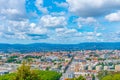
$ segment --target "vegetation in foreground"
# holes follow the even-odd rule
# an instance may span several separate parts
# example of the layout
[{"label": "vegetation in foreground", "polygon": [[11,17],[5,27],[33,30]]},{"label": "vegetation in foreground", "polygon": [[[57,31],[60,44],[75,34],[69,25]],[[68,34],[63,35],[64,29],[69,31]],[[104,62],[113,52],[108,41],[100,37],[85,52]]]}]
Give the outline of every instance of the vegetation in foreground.
[{"label": "vegetation in foreground", "polygon": [[87,80],[82,76],[80,75],[79,77],[70,79],[65,79],[68,80]]},{"label": "vegetation in foreground", "polygon": [[112,72],[108,71],[103,71],[99,72],[98,76],[99,80],[120,80],[120,72],[114,72],[110,71]]},{"label": "vegetation in foreground", "polygon": [[[24,61],[23,64],[19,67],[15,73],[12,73],[0,76],[0,80],[59,80],[60,76],[61,78],[61,73],[60,73],[53,71],[45,71],[34,69],[30,69],[30,65],[25,63]],[[100,79],[98,80],[120,80],[120,72],[114,72],[102,71],[100,72],[99,73],[97,77]],[[67,79],[65,80],[87,80],[82,76],[77,77],[79,78]]]},{"label": "vegetation in foreground", "polygon": [[114,75],[110,74],[112,75],[108,75],[102,78],[101,80],[120,80],[120,74],[112,74]]},{"label": "vegetation in foreground", "polygon": [[25,63],[23,63],[17,70],[15,73],[12,73],[0,76],[0,80],[59,80],[59,79],[61,76],[61,74],[57,72],[53,71],[49,71],[35,70],[37,69],[31,70],[29,65]]}]

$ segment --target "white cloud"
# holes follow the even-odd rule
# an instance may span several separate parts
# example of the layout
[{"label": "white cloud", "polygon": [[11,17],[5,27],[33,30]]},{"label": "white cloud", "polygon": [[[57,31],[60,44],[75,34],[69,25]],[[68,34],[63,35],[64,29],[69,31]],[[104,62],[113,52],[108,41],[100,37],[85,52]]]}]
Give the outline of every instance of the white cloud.
[{"label": "white cloud", "polygon": [[0,0],[0,9],[6,9],[10,8],[13,9],[17,9],[21,11],[23,10],[24,12],[25,6],[25,0]]},{"label": "white cloud", "polygon": [[80,29],[83,25],[93,25],[97,23],[98,23],[96,19],[92,17],[88,17],[86,18],[78,17],[80,18],[76,19],[77,24]]},{"label": "white cloud", "polygon": [[65,2],[57,3],[59,2],[53,2],[59,7],[67,8],[68,6],[69,5]]},{"label": "white cloud", "polygon": [[64,28],[56,28],[56,32],[59,33],[69,34],[76,33],[78,31],[76,29],[72,29]]},{"label": "white cloud", "polygon": [[[0,38],[9,39],[31,39],[35,36],[28,36],[28,34],[32,34],[31,35],[33,34],[38,35],[43,37],[45,36],[42,36],[43,34],[46,35],[47,29],[43,28],[40,26],[37,25],[39,24],[31,23],[29,20],[26,14],[25,4],[25,0],[0,0],[0,18],[1,16],[0,21]],[[42,2],[37,2],[41,5],[39,6],[42,6]],[[44,10],[43,6],[42,9],[43,10]]]},{"label": "white cloud", "polygon": [[8,8],[10,9],[3,9],[1,10],[1,14],[9,14],[7,13],[11,14],[16,15],[14,14],[19,14],[20,12],[16,9],[12,9]]},{"label": "white cloud", "polygon": [[102,41],[103,37],[104,38],[102,33],[98,32],[80,32],[75,29],[61,28],[56,28],[56,37],[54,38],[60,39],[62,41],[66,41],[66,43],[68,39],[71,43],[72,40],[74,44],[74,41],[83,42],[91,42]]},{"label": "white cloud", "polygon": [[95,18],[91,17],[84,18],[80,17],[76,20],[79,22],[81,22],[87,24],[98,22],[97,21]]},{"label": "white cloud", "polygon": [[7,22],[7,26],[5,27],[9,27],[8,28],[12,30],[10,31],[21,32],[26,32],[28,30],[29,26],[29,20],[20,21],[16,21],[8,20]]},{"label": "white cloud", "polygon": [[55,32],[56,30],[56,36],[61,37],[69,38],[74,37],[80,37],[81,36],[81,32],[79,32],[75,29],[62,28],[56,28]]},{"label": "white cloud", "polygon": [[102,33],[96,33],[97,38],[98,37],[102,36]]},{"label": "white cloud", "polygon": [[101,37],[102,35],[102,33],[97,32],[99,33],[95,32],[87,32],[83,33],[87,36],[88,36]]},{"label": "white cloud", "polygon": [[46,27],[51,28],[64,27],[67,23],[65,17],[61,16],[57,16],[45,15],[46,16],[42,16],[40,20],[40,24],[42,24],[42,26]]},{"label": "white cloud", "polygon": [[33,35],[31,34],[35,35],[34,34],[39,36],[46,35],[47,35],[47,31],[49,31],[45,28],[40,27],[42,26],[38,26],[38,24],[32,23],[29,22],[29,20],[19,21],[6,20],[7,25],[6,26],[3,22],[3,25],[0,25],[0,29],[1,27],[0,31],[1,33],[0,37],[7,39],[26,39],[24,40],[28,39],[32,39],[37,36],[28,36],[28,34],[29,34]]},{"label": "white cloud", "polygon": [[18,39],[16,40],[20,39],[19,40],[23,39],[27,39],[27,35],[26,37],[25,33],[18,32],[16,33],[17,32],[12,33],[14,32],[9,32],[5,31],[7,32],[2,32],[2,35],[0,37],[4,38],[5,39]]},{"label": "white cloud", "polygon": [[29,33],[36,34],[46,34],[47,33],[47,29],[46,28],[42,28],[42,27],[35,24],[36,23],[32,23],[30,24]]},{"label": "white cloud", "polygon": [[25,4],[25,0],[0,0],[0,16],[4,17],[4,19],[18,20],[22,20],[27,17],[26,16]]},{"label": "white cloud", "polygon": [[94,36],[95,35],[94,32],[86,32],[86,35],[89,36]]},{"label": "white cloud", "polygon": [[[23,33],[16,33],[15,36],[16,38],[21,39],[26,39],[28,37]],[[14,38],[14,37],[13,36],[13,38]]]},{"label": "white cloud", "polygon": [[39,10],[44,13],[48,13],[48,11],[46,7],[43,7],[43,0],[36,0],[35,4],[38,9]]},{"label": "white cloud", "polygon": [[30,26],[31,28],[32,26],[32,28],[36,26],[36,24],[35,23],[31,23]]},{"label": "white cloud", "polygon": [[3,29],[4,31],[4,25],[2,25],[4,24],[0,25],[0,33]]},{"label": "white cloud", "polygon": [[58,33],[67,31],[66,30],[66,28],[56,28],[56,30],[54,30]]},{"label": "white cloud", "polygon": [[[31,39],[37,40],[41,38],[45,40],[47,42],[48,38],[55,39],[59,42],[59,39],[61,39],[61,41],[66,41],[66,43],[70,41],[71,42],[72,40],[73,44],[76,40],[76,42],[95,41],[104,40],[108,41],[110,38],[110,41],[114,41],[115,38],[118,41],[120,40],[120,35],[120,34],[115,35],[107,34],[104,31],[104,36],[101,30],[96,26],[99,26],[99,22],[97,20],[98,18],[102,21],[101,17],[94,17],[96,16],[100,16],[106,14],[108,14],[105,18],[110,21],[120,21],[120,11],[119,11],[115,13],[111,13],[113,12],[120,8],[120,0],[76,0],[67,0],[67,3],[65,2],[60,3],[56,2],[55,3],[58,7],[67,8],[69,7],[69,11],[73,13],[78,16],[71,15],[71,13],[65,11],[57,12],[48,12],[47,7],[44,7],[43,1],[46,1],[44,0],[36,0],[35,2],[35,6],[44,14],[37,14],[37,12],[32,12],[27,15],[25,7],[25,0],[0,0],[0,38],[4,38],[13,40],[14,39],[24,39],[27,41]],[[89,28],[91,27],[86,27],[81,29],[77,30],[79,28],[74,27],[74,22],[70,24],[71,20],[71,16],[72,18],[72,19],[76,19],[75,21],[75,26],[77,22],[79,27],[86,26],[95,26],[90,29],[86,29],[84,28]],[[31,23],[31,21],[36,21],[35,23]],[[119,39],[114,37],[116,36],[119,37]],[[34,16],[31,18],[30,14]],[[37,21],[40,17],[40,19],[37,23]],[[79,32],[79,30],[83,31],[81,32]],[[77,20],[76,17],[79,17]],[[92,32],[87,32],[87,31],[91,31]],[[29,20],[29,18],[31,19],[33,20]],[[68,22],[67,24],[67,20],[68,18]],[[46,14],[49,13],[49,15]],[[51,40],[52,41],[48,41],[49,42],[53,41]],[[48,8],[51,9],[53,8]],[[106,29],[107,31],[107,26]]]},{"label": "white cloud", "polygon": [[52,12],[51,15],[56,16],[61,16],[65,15],[65,12]]},{"label": "white cloud", "polygon": [[116,22],[120,21],[120,11],[114,13],[112,13],[106,16],[105,15],[105,19],[106,19],[111,22]]},{"label": "white cloud", "polygon": [[84,39],[88,42],[93,42],[100,41],[101,42],[104,37],[103,38],[103,34],[98,32],[99,33],[95,32],[85,32],[81,33],[83,34],[83,39]]},{"label": "white cloud", "polygon": [[25,35],[28,30],[28,26],[29,22],[28,20],[22,21],[17,21],[7,20],[5,21],[7,24],[2,23],[2,27],[3,26],[1,30],[2,34],[0,37],[4,38],[5,39],[26,39],[26,36]]},{"label": "white cloud", "polygon": [[75,14],[83,17],[98,16],[103,15],[107,13],[111,12],[111,8],[113,10],[120,9],[120,0],[65,0],[68,2],[69,6],[69,11]]}]

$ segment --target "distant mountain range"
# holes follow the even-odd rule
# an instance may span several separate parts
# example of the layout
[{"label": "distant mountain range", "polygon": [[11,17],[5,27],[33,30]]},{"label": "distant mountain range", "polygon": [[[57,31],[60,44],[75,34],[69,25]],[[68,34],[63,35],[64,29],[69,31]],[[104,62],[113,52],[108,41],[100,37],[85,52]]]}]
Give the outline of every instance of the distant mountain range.
[{"label": "distant mountain range", "polygon": [[120,42],[112,43],[102,42],[104,43],[98,43],[92,42],[94,43],[87,43],[73,44],[56,44],[42,43],[27,44],[0,44],[0,52],[10,53],[15,52],[27,53],[30,52],[40,52],[55,51],[73,51],[78,50],[76,51],[81,50],[117,50],[115,49],[120,50]]}]

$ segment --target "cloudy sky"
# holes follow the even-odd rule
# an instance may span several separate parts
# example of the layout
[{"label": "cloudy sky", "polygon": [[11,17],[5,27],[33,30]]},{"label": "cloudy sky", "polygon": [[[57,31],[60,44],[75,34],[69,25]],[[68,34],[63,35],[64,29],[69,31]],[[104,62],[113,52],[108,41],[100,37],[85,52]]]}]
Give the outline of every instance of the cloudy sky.
[{"label": "cloudy sky", "polygon": [[30,43],[43,43],[41,42],[48,43],[58,43],[67,44],[72,43],[70,44],[85,42],[120,42],[120,0],[0,0],[0,43],[25,43],[23,44]]}]

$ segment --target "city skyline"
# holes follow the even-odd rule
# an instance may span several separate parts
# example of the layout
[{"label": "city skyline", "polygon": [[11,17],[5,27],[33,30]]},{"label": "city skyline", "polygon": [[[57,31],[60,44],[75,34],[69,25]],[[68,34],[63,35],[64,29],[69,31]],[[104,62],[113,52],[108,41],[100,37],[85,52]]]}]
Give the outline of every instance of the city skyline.
[{"label": "city skyline", "polygon": [[120,42],[120,0],[49,0],[51,1],[45,0],[0,0],[0,43],[20,43],[24,44],[33,43],[43,43],[68,44],[72,44],[88,42]]}]

